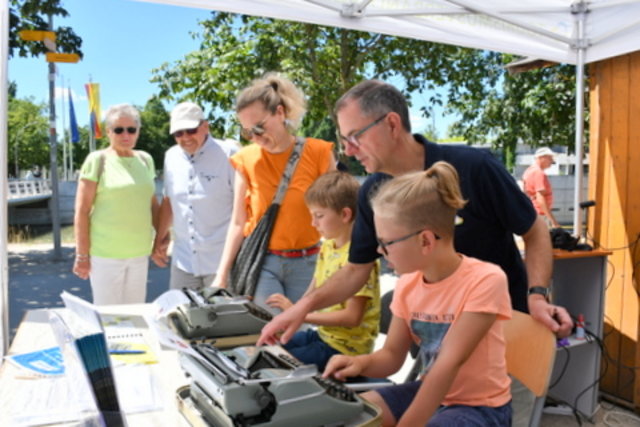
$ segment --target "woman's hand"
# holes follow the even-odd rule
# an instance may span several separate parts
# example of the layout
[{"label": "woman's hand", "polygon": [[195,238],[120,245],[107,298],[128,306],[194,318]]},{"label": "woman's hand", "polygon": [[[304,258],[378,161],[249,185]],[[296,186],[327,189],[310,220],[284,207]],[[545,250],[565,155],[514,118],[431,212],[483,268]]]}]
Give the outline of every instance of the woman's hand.
[{"label": "woman's hand", "polygon": [[88,280],[91,269],[90,257],[88,255],[82,256],[78,255],[75,259],[73,268],[72,270],[75,275],[82,279]]},{"label": "woman's hand", "polygon": [[169,258],[167,254],[170,241],[170,237],[167,233],[167,236],[163,239],[157,239],[154,241],[154,245],[151,256],[152,261],[159,267],[165,268],[168,264]]}]

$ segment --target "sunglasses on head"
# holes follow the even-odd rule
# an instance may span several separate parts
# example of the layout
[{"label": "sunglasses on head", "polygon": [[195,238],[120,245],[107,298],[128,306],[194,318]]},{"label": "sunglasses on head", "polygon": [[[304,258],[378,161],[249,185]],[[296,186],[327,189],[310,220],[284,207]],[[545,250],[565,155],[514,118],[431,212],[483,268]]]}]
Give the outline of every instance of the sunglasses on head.
[{"label": "sunglasses on head", "polygon": [[251,128],[241,128],[240,133],[241,137],[248,141],[252,139],[254,135],[260,136],[264,134],[266,130],[265,131],[264,125],[266,121],[266,118]]},{"label": "sunglasses on head", "polygon": [[191,135],[195,135],[198,132],[199,126],[198,127],[190,129],[181,130],[177,131],[172,134],[175,138],[178,138],[184,135],[185,134]]},{"label": "sunglasses on head", "polygon": [[138,129],[135,127],[117,127],[113,128],[113,130],[114,133],[119,135],[126,131],[126,132],[130,134],[134,134],[136,133]]}]

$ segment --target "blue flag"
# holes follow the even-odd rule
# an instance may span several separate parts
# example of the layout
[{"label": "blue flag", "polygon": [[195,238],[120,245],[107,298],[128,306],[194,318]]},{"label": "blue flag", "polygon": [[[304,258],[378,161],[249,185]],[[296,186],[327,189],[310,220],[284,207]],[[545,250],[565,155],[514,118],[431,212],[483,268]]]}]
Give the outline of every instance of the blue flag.
[{"label": "blue flag", "polygon": [[73,103],[72,98],[71,90],[69,88],[69,102],[70,120],[70,124],[71,142],[76,143],[80,141],[80,137],[77,122]]}]

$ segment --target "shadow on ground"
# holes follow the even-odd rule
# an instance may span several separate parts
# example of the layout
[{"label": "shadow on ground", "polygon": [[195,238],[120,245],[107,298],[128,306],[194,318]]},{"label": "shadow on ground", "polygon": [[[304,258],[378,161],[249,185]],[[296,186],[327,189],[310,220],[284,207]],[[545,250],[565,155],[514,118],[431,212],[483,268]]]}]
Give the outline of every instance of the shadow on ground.
[{"label": "shadow on ground", "polygon": [[[8,249],[9,285],[9,316],[10,340],[15,334],[16,330],[26,311],[33,309],[59,307],[63,305],[59,295],[65,290],[88,301],[92,301],[92,294],[88,280],[83,280],[71,273],[75,253],[73,246],[62,246],[60,259],[55,259],[53,248],[49,245],[11,244]],[[150,263],[147,287],[147,302],[150,302],[168,289],[169,275],[169,268],[160,268]]]}]

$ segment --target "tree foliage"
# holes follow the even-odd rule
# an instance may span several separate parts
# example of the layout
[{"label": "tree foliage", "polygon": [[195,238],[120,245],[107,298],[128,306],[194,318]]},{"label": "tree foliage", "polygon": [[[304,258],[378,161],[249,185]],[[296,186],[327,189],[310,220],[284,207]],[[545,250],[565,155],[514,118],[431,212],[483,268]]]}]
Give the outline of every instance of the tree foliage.
[{"label": "tree foliage", "polygon": [[[450,133],[464,137],[468,141],[484,142],[491,143],[492,147],[503,152],[507,166],[511,166],[515,158],[515,151],[517,143],[524,143],[533,147],[544,146],[566,146],[573,152],[575,136],[575,67],[568,65],[557,65],[513,75],[503,71],[499,84],[493,87],[485,87],[475,92],[469,92],[450,97],[448,107],[449,111],[458,113],[462,119],[453,124]],[[493,67],[496,71],[515,58],[509,55],[499,55],[487,63],[487,67]]]},{"label": "tree foliage", "polygon": [[[342,93],[365,78],[377,78],[391,81],[408,95],[414,91],[424,92],[448,83],[464,85],[491,77],[475,68],[469,67],[477,79],[471,79],[451,64],[460,59],[472,63],[483,56],[475,51],[446,45],[371,33],[264,18],[213,12],[210,20],[201,22],[201,32],[193,35],[201,39],[200,50],[190,53],[183,59],[172,64],[164,64],[154,71],[153,81],[159,84],[161,99],[180,100],[188,99],[211,108],[210,121],[215,131],[235,137],[237,129],[232,115],[227,112],[232,111],[236,94],[252,80],[269,71],[279,71],[291,78],[307,95],[309,108],[301,131],[310,136],[328,135],[335,136],[335,119],[332,115],[334,103]],[[439,94],[434,94],[429,101],[440,105],[443,101]],[[427,116],[430,110],[426,109],[422,112]]]},{"label": "tree foliage", "polygon": [[[48,51],[43,43],[21,40],[18,33],[22,30],[49,30],[49,14],[53,17],[68,17],[68,12],[61,6],[61,0],[9,0],[9,57],[17,53],[20,57],[37,56]],[[57,51],[67,53],[76,53],[82,56],[82,39],[76,35],[71,27],[55,27]]]},{"label": "tree foliage", "polygon": [[162,170],[163,166],[165,151],[175,143],[174,138],[169,134],[170,124],[170,114],[167,112],[162,103],[157,97],[153,97],[145,104],[144,108],[139,108],[141,116],[141,122],[142,124],[136,148],[148,152],[153,157],[155,166],[157,170]]},{"label": "tree foliage", "polygon": [[19,172],[30,169],[34,165],[45,166],[49,164],[48,121],[46,115],[47,108],[45,104],[35,104],[32,99],[19,99],[14,97],[10,90],[8,106],[8,156],[9,170],[14,177],[18,177]]},{"label": "tree foliage", "polygon": [[402,90],[409,100],[412,93],[428,94],[427,104],[420,107],[422,116],[429,117],[435,105],[444,105],[447,112],[460,118],[442,138],[463,138],[468,144],[489,143],[509,162],[513,162],[515,145],[520,141],[534,145],[572,145],[574,88],[573,68],[565,65],[547,68],[515,76],[508,75],[503,67],[513,57],[494,52],[475,50],[417,40],[309,24],[213,12],[210,20],[200,22],[201,30],[192,36],[201,40],[200,50],[192,52],[173,64],[164,64],[154,71],[153,81],[159,85],[159,98],[167,100],[191,100],[208,107],[214,132],[237,138],[237,126],[232,111],[236,94],[253,79],[269,71],[279,71],[289,76],[307,95],[309,108],[301,133],[335,140],[335,118],[332,114],[334,103],[341,94],[363,79],[376,78],[387,81]]}]

